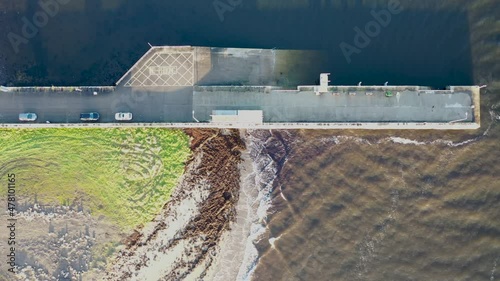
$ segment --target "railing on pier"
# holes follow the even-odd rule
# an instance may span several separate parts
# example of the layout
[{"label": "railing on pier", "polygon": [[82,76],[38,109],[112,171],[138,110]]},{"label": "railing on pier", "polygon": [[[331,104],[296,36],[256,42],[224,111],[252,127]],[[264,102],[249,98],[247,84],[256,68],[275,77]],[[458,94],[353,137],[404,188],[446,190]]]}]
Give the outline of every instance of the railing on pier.
[{"label": "railing on pier", "polygon": [[115,90],[115,86],[64,86],[60,87],[60,86],[36,87],[7,87],[1,86],[0,89],[1,92],[11,92],[34,93],[58,92],[76,92],[74,93],[84,92],[97,93],[112,92]]}]

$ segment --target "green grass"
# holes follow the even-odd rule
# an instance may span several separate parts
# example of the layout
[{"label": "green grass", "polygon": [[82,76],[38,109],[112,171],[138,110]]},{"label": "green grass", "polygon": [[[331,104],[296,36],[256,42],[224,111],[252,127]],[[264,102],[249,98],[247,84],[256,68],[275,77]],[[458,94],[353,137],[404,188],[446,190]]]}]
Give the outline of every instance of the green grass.
[{"label": "green grass", "polygon": [[15,173],[17,181],[17,197],[33,199],[37,198],[38,202],[45,204],[70,204],[83,202],[83,206],[90,209],[93,215],[104,215],[123,228],[133,227],[152,219],[169,198],[171,192],[184,170],[185,163],[189,156],[189,137],[179,130],[141,128],[139,129],[42,129],[0,130],[0,176],[6,180],[7,173]]}]

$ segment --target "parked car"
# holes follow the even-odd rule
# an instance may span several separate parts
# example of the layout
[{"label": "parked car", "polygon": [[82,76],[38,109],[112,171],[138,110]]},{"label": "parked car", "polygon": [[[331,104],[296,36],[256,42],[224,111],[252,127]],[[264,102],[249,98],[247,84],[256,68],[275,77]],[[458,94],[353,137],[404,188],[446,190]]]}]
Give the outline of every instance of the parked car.
[{"label": "parked car", "polygon": [[132,113],[128,112],[119,112],[115,114],[115,120],[120,121],[127,121],[132,120]]},{"label": "parked car", "polygon": [[100,118],[99,113],[95,112],[90,112],[88,113],[81,113],[80,116],[80,120],[85,121],[96,121]]},{"label": "parked car", "polygon": [[37,115],[34,113],[23,113],[19,114],[19,120],[22,121],[35,121],[37,119]]}]

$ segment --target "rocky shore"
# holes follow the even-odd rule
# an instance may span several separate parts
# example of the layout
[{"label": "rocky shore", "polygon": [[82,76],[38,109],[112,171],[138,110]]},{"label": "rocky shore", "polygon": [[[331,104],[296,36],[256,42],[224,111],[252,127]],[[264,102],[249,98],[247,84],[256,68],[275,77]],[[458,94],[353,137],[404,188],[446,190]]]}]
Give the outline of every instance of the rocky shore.
[{"label": "rocky shore", "polygon": [[240,180],[239,164],[242,160],[241,151],[245,149],[245,144],[241,140],[238,130],[200,130],[194,129],[185,131],[191,136],[191,147],[193,155],[186,167],[185,173],[162,212],[152,221],[129,237],[126,242],[126,248],[121,250],[106,274],[105,280],[204,280],[217,255],[219,242],[225,231],[229,229],[231,222],[235,221],[235,205],[238,201]]},{"label": "rocky shore", "polygon": [[209,271],[205,280],[219,281],[234,280],[249,280],[258,262],[258,252],[256,244],[263,239],[267,226],[267,216],[271,203],[271,199],[278,168],[278,164],[269,150],[276,145],[276,140],[270,131],[258,130],[259,131],[241,130],[241,138],[245,143],[246,149],[242,153],[242,161],[239,167],[240,177],[239,199],[236,205],[236,220],[230,224],[231,228],[223,234],[218,246],[219,250],[216,257],[216,261]]},{"label": "rocky shore", "polygon": [[284,140],[292,137],[289,132],[274,132],[262,130],[194,130],[185,130],[191,137],[192,158],[186,167],[185,173],[162,212],[150,223],[135,232],[126,242],[126,249],[121,250],[106,275],[106,280],[213,280],[249,280],[259,261],[258,248],[267,247],[271,243],[267,235],[267,216],[271,210],[271,199],[276,196],[276,180],[280,167],[287,161],[288,149]]}]

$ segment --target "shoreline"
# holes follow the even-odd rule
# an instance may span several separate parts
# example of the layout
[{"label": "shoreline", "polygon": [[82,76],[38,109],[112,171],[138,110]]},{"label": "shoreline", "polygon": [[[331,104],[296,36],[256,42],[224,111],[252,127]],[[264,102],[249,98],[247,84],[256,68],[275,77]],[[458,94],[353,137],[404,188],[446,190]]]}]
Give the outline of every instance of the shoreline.
[{"label": "shoreline", "polygon": [[283,145],[280,134],[262,130],[186,130],[191,137],[192,157],[188,163],[184,174],[161,213],[152,221],[129,237],[126,248],[119,251],[117,258],[109,268],[105,280],[210,280],[215,281],[238,280],[251,280],[259,262],[259,244],[273,242],[268,239],[267,219],[271,211],[274,187],[283,157],[287,155],[286,149]]},{"label": "shoreline", "polygon": [[[247,150],[242,151],[241,157],[243,161],[239,164],[240,180],[239,199],[236,205],[236,221],[230,224],[230,229],[223,234],[218,245],[218,252],[215,257],[213,265],[208,271],[206,276],[206,280],[219,281],[232,280],[236,280],[242,264],[246,246],[245,242],[249,234],[251,223],[253,220],[253,216],[256,211],[253,200],[256,196],[256,189],[252,189],[252,182],[254,177],[253,162]],[[244,134],[244,130],[240,130],[240,136]]]},{"label": "shoreline", "polygon": [[210,270],[212,274],[207,280],[219,281],[232,280],[242,281],[251,280],[259,261],[259,252],[256,245],[265,239],[267,231],[266,221],[270,211],[274,182],[277,177],[278,164],[272,157],[272,153],[268,148],[269,141],[274,142],[273,134],[268,131],[258,130],[241,130],[240,134],[246,145],[246,149],[242,154],[243,161],[240,165],[240,198],[236,206],[237,220],[231,223],[231,229],[223,235],[214,267]]},{"label": "shoreline", "polygon": [[208,270],[212,265],[222,235],[229,227],[229,223],[235,220],[234,206],[238,199],[239,179],[238,165],[241,161],[240,156],[244,146],[235,130],[185,130],[191,137],[191,148],[193,152],[191,160],[187,163],[185,172],[161,213],[152,221],[129,237],[126,248],[119,251],[116,260],[110,265],[104,280],[204,280]]}]

